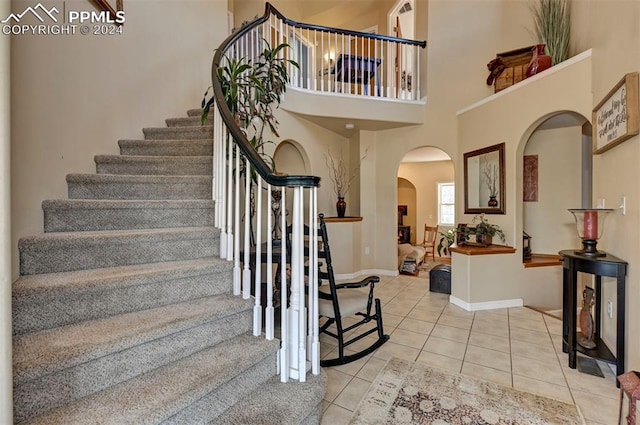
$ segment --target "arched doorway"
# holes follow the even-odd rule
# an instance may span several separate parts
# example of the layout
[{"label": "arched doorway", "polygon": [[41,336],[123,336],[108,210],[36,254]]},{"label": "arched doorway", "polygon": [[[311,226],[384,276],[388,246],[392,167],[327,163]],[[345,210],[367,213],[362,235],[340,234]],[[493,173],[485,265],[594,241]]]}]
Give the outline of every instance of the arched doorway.
[{"label": "arched doorway", "polygon": [[[405,155],[399,164],[397,176],[398,182],[398,205],[407,205],[407,214],[403,220],[404,226],[410,226],[410,240],[412,244],[420,244],[423,240],[425,225],[432,226],[438,226],[444,230],[448,227],[454,225],[455,213],[455,196],[452,192],[450,198],[443,199],[442,195],[448,189],[454,192],[455,188],[454,166],[453,162],[447,153],[438,148],[432,147],[421,147],[412,150]],[[415,200],[411,201],[413,195]]]}]

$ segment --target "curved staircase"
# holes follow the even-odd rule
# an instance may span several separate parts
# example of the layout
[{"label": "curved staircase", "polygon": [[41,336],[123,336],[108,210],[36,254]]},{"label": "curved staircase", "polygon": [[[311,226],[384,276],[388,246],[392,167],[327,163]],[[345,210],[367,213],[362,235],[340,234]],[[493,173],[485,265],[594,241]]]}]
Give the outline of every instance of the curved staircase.
[{"label": "curved staircase", "polygon": [[14,418],[17,423],[34,424],[232,424],[319,423],[327,376],[310,376],[306,383],[280,383],[276,374],[278,342],[251,335],[253,301],[232,296],[232,264],[219,258],[219,232],[213,225],[214,204],[211,198],[212,126],[199,126],[200,110],[190,110],[187,117],[167,119],[167,128],[144,128],[145,140],[119,140],[121,155],[96,155],[96,174],[68,174],[68,199],[43,201],[45,233],[20,239],[20,277],[13,285]]}]

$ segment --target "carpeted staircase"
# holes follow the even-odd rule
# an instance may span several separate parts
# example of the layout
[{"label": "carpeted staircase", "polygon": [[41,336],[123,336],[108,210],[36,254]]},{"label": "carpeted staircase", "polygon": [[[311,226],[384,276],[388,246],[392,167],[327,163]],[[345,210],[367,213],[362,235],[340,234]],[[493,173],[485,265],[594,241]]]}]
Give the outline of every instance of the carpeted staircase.
[{"label": "carpeted staircase", "polygon": [[278,424],[319,423],[327,376],[309,376],[307,383],[280,383],[276,374],[278,342],[251,335],[253,301],[231,295],[232,264],[219,259],[219,231],[213,227],[214,204],[211,200],[212,126],[199,126],[199,110],[190,110],[189,117],[168,119],[166,128],[145,128],[145,140],[119,140],[121,155],[100,155],[95,157],[97,174],[68,174],[68,199],[43,201],[45,233],[21,239],[19,243],[21,277],[13,284],[13,315],[14,415],[16,423],[41,424]]}]

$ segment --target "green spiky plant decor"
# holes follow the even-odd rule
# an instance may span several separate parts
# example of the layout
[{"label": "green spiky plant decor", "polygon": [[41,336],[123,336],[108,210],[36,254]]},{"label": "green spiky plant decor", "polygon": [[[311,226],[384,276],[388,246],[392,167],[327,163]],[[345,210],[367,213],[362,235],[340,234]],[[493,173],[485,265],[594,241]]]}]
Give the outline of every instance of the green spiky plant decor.
[{"label": "green spiky plant decor", "polygon": [[568,56],[570,32],[570,13],[571,5],[570,0],[534,0],[531,7],[534,19],[536,35],[540,44],[546,44],[546,52],[552,59],[552,64],[555,65],[565,60]]}]

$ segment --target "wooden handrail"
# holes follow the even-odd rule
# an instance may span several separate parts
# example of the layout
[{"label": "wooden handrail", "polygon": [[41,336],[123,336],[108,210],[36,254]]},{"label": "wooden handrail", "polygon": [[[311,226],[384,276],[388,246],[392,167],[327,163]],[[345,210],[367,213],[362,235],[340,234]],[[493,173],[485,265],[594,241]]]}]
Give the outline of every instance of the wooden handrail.
[{"label": "wooden handrail", "polygon": [[270,15],[273,14],[287,24],[294,27],[324,32],[328,32],[360,37],[374,40],[389,41],[401,44],[418,46],[424,48],[426,47],[426,41],[418,41],[342,29],[301,23],[288,19],[271,4],[267,2],[264,15],[244,25],[224,40],[214,55],[212,67],[212,77],[213,95],[216,100],[216,104],[229,133],[256,171],[267,183],[279,187],[286,186],[317,187],[320,183],[320,178],[316,176],[276,174],[265,162],[252,146],[239,126],[224,99],[221,83],[218,79],[217,74],[225,52],[247,33],[268,20]]}]

